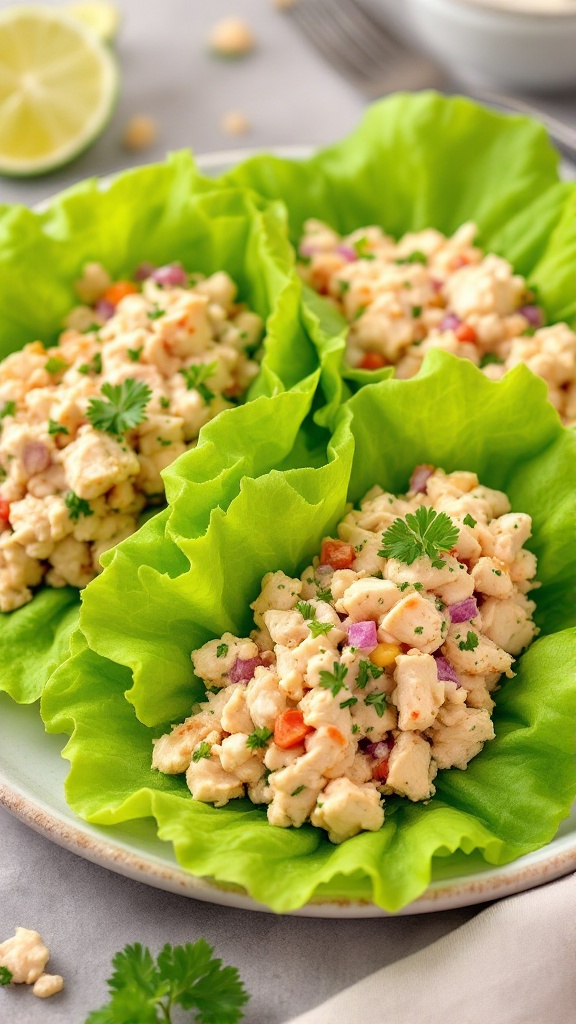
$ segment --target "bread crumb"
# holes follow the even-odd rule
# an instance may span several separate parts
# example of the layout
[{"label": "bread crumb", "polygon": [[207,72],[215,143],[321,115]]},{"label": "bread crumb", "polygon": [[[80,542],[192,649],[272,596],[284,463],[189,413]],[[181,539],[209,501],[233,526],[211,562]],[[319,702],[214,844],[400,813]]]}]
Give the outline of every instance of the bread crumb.
[{"label": "bread crumb", "polygon": [[222,117],[221,128],[225,134],[233,136],[238,136],[246,134],[250,129],[250,123],[244,113],[240,111],[230,111]]},{"label": "bread crumb", "polygon": [[154,119],[145,115],[136,115],[130,119],[126,125],[123,137],[123,144],[127,149],[136,150],[144,149],[149,147],[156,141],[157,135],[157,124]]},{"label": "bread crumb", "polygon": [[230,17],[221,20],[214,25],[210,33],[208,41],[211,49],[220,56],[244,56],[255,48],[255,38],[249,25],[242,19],[235,17]]},{"label": "bread crumb", "polygon": [[51,997],[61,991],[64,986],[63,978],[59,975],[42,974],[34,984],[32,991],[35,996],[42,999]]}]

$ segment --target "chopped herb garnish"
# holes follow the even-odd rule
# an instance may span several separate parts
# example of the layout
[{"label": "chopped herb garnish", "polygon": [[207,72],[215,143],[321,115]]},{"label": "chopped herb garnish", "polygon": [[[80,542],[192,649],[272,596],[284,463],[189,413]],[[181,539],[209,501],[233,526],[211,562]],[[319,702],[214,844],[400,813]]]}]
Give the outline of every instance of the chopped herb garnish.
[{"label": "chopped herb garnish", "polygon": [[48,431],[49,435],[56,435],[60,434],[67,435],[69,434],[67,427],[50,418],[48,422]]},{"label": "chopped herb garnish", "polygon": [[375,259],[375,254],[368,249],[369,244],[368,240],[364,235],[353,243],[353,247],[358,257],[362,259],[373,260]]},{"label": "chopped herb garnish", "polygon": [[16,411],[16,405],[15,401],[5,401],[0,410],[0,420],[7,416],[14,416]]},{"label": "chopped herb garnish", "polygon": [[13,974],[5,965],[0,965],[0,986],[5,986],[9,985],[13,978]]},{"label": "chopped herb garnish", "polygon": [[465,650],[472,651],[476,649],[479,645],[479,641],[478,636],[474,632],[468,631],[466,641],[462,641],[458,644],[459,650]]},{"label": "chopped herb garnish", "polygon": [[297,789],[292,792],[290,796],[295,797],[299,795],[306,789],[306,785],[300,785]]},{"label": "chopped herb garnish", "polygon": [[229,645],[225,643],[222,643],[217,646],[216,655],[218,658],[223,657],[227,655],[229,649]]},{"label": "chopped herb garnish", "polygon": [[365,705],[374,707],[374,708],[379,718],[383,717],[387,702],[387,695],[383,692],[381,693],[369,693],[364,699]]},{"label": "chopped herb garnish", "polygon": [[317,589],[317,599],[329,603],[334,601],[331,589],[327,588],[323,589]]},{"label": "chopped herb garnish", "polygon": [[397,585],[401,592],[404,592],[407,588],[411,586],[410,582],[406,581],[401,584],[397,584]]},{"label": "chopped herb garnish", "polygon": [[439,556],[440,552],[449,551],[458,540],[458,529],[445,512],[439,512],[421,505],[414,513],[407,513],[404,519],[398,517],[383,534],[383,547],[378,553],[381,557],[394,558],[409,565],[424,554],[431,559],[433,568],[442,568],[446,563]]},{"label": "chopped herb garnish", "polygon": [[345,280],[339,280],[338,282],[340,289],[340,294],[344,294],[348,292],[350,288],[350,282]]},{"label": "chopped herb garnish", "polygon": [[147,318],[151,320],[155,320],[165,315],[165,310],[160,308],[156,306],[155,308],[147,312]]},{"label": "chopped herb garnish", "polygon": [[198,747],[194,751],[192,757],[192,762],[197,763],[202,759],[210,757],[211,753],[211,746],[206,741],[202,741]]},{"label": "chopped herb garnish", "polygon": [[414,589],[419,592],[423,591],[424,588],[422,583],[418,582],[414,582],[413,585]]},{"label": "chopped herb garnish", "polygon": [[355,735],[360,731],[360,727],[357,723],[353,723],[351,731],[353,735]]},{"label": "chopped herb garnish", "polygon": [[313,618],[308,624],[310,632],[313,638],[317,638],[319,636],[326,636],[334,627],[332,623],[325,623]]},{"label": "chopped herb garnish", "polygon": [[88,501],[81,498],[71,490],[69,490],[64,500],[68,511],[69,516],[73,521],[77,521],[81,515],[87,517],[94,514]]},{"label": "chopped herb garnish", "polygon": [[127,354],[131,362],[138,362],[141,354],[143,350],[143,346],[133,349],[127,348]]},{"label": "chopped herb garnish", "polygon": [[122,434],[134,427],[146,419],[145,409],[152,396],[152,392],[148,385],[129,377],[122,384],[114,385],[108,383],[102,384],[101,391],[106,400],[98,398],[91,398],[87,410],[87,417],[93,427],[117,436]]},{"label": "chopped herb garnish", "polygon": [[498,576],[502,576],[502,570],[492,569],[493,574],[497,575]]},{"label": "chopped herb garnish", "polygon": [[56,375],[62,372],[66,369],[68,369],[68,363],[65,361],[57,357],[50,357],[46,363],[45,368],[48,373],[52,375]]},{"label": "chopped herb garnish", "polygon": [[345,681],[348,671],[347,667],[335,661],[333,665],[333,671],[332,673],[325,670],[321,670],[319,682],[321,687],[331,690],[333,696],[336,697],[340,690],[345,688]]},{"label": "chopped herb garnish", "polygon": [[415,627],[414,630],[415,634],[421,635],[423,632],[423,626],[417,626],[419,627]]},{"label": "chopped herb garnish", "polygon": [[261,727],[255,729],[247,738],[246,745],[253,750],[264,747],[273,736],[273,731],[265,727]]},{"label": "chopped herb garnish", "polygon": [[171,440],[159,437],[157,437],[156,440],[162,447],[166,447],[170,446],[173,442]]},{"label": "chopped herb garnish", "polygon": [[418,263],[426,265],[428,261],[426,255],[421,251],[417,250],[413,252],[407,257],[395,259],[395,263],[399,265],[406,264],[411,264]]},{"label": "chopped herb garnish", "polygon": [[414,318],[418,318],[421,316],[423,308],[422,306],[414,306],[412,309],[412,317]]},{"label": "chopped herb garnish", "polygon": [[82,330],[81,334],[86,334],[99,331],[102,325],[95,322],[91,322],[87,327]]},{"label": "chopped herb garnish", "polygon": [[159,402],[160,406],[164,409],[168,409],[170,405],[170,400],[165,396],[161,396]]},{"label": "chopped herb garnish", "polygon": [[102,356],[100,352],[97,352],[89,363],[82,364],[77,368],[78,372],[87,375],[91,373],[98,374],[102,373]]},{"label": "chopped herb garnish", "polygon": [[477,521],[469,514],[464,515],[463,523],[466,525],[472,528],[473,528],[477,525]]},{"label": "chopped herb garnish", "polygon": [[366,311],[367,306],[363,306],[358,308],[358,309],[355,313],[352,318],[352,322],[354,322],[358,320],[363,316]]},{"label": "chopped herb garnish", "polygon": [[314,618],[314,609],[312,605],[308,602],[299,601],[296,605],[296,608],[300,613],[305,620],[309,620]]},{"label": "chopped herb garnish", "polygon": [[205,382],[217,371],[218,365],[216,361],[208,364],[197,364],[186,367],[178,371],[185,379],[187,390],[196,389],[207,405],[215,396],[213,392],[207,387]]},{"label": "chopped herb garnish", "polygon": [[365,688],[370,678],[375,680],[381,677],[384,673],[384,669],[375,665],[369,660],[364,660],[360,662],[356,682],[356,686],[361,689]]},{"label": "chopped herb garnish", "polygon": [[358,698],[353,696],[340,703],[340,708],[343,709],[354,706],[358,702]]},{"label": "chopped herb garnish", "polygon": [[492,364],[501,365],[504,363],[504,359],[500,358],[500,357],[493,353],[485,353],[481,357],[479,365],[481,369]]}]

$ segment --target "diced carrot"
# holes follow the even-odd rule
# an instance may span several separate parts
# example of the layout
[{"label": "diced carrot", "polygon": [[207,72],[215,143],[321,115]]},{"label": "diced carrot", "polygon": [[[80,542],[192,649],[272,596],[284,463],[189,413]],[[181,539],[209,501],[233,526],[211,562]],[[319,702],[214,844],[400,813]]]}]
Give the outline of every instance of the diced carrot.
[{"label": "diced carrot", "polygon": [[456,338],[461,342],[466,342],[477,343],[477,336],[476,332],[472,326],[463,322],[455,331]]},{"label": "diced carrot", "polygon": [[359,365],[359,368],[367,370],[376,370],[382,368],[387,365],[384,356],[376,352],[367,352]]},{"label": "diced carrot", "polygon": [[377,763],[373,770],[372,775],[373,779],[384,782],[386,781],[389,773],[389,766],[388,759],[383,759]]},{"label": "diced carrot", "polygon": [[106,290],[101,297],[103,300],[108,302],[115,306],[126,296],[138,292],[138,287],[132,282],[123,280],[112,283]]},{"label": "diced carrot", "polygon": [[0,498],[0,521],[5,523],[9,523],[10,507],[10,503],[6,499]]},{"label": "diced carrot", "polygon": [[302,712],[294,707],[283,712],[275,719],[274,734],[274,741],[276,745],[282,749],[290,749],[294,747],[299,746],[310,732],[314,731],[312,727],[305,724]]},{"label": "diced carrot", "polygon": [[334,742],[343,747],[346,745],[346,739],[342,732],[333,726],[329,726],[327,729],[327,736]]},{"label": "diced carrot", "polygon": [[320,561],[322,565],[330,565],[334,570],[341,569],[351,568],[356,556],[354,548],[350,545],[342,541],[330,539],[327,539],[322,542]]}]

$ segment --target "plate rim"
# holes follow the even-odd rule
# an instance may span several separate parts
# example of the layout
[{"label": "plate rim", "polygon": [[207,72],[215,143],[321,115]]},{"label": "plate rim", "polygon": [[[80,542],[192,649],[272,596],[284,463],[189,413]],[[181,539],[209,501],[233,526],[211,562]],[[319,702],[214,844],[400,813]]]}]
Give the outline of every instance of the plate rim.
[{"label": "plate rim", "polygon": [[[95,826],[78,816],[74,825],[65,815],[5,776],[0,765],[0,806],[38,833],[59,846],[99,866],[131,879],[159,889],[217,905],[255,912],[276,914],[271,908],[255,900],[239,887],[194,875],[180,866],[142,852],[137,855],[124,846],[122,841],[106,834],[106,826]],[[314,899],[288,915],[309,918],[360,919],[408,916],[462,908],[488,902],[531,889],[576,871],[576,832],[553,839],[546,845],[505,865],[453,879],[433,881],[421,896],[395,913],[391,913],[368,901]],[[317,148],[309,144],[270,148],[241,148],[224,151],[214,151],[193,157],[200,170],[215,173],[262,153],[288,159],[307,159]],[[57,196],[51,196],[32,207],[40,213]],[[105,189],[116,175],[112,174],[96,179]]]}]

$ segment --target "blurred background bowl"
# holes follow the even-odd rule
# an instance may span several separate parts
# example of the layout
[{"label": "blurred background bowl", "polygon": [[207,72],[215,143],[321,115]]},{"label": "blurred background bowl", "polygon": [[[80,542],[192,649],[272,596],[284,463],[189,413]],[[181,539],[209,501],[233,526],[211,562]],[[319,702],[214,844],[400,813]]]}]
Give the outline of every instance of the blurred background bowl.
[{"label": "blurred background bowl", "polygon": [[490,0],[406,0],[405,13],[408,21],[425,49],[458,76],[524,91],[557,90],[576,83],[576,11],[533,11],[510,8]]}]

